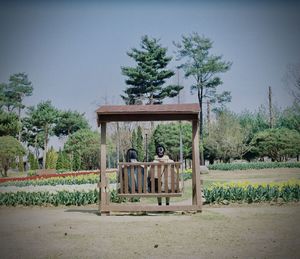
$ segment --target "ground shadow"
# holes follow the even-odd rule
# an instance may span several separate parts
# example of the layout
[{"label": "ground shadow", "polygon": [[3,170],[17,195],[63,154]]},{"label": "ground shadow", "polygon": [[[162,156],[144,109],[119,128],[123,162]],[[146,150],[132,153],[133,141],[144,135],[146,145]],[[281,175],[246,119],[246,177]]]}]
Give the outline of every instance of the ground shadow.
[{"label": "ground shadow", "polygon": [[[114,212],[109,215],[112,216],[150,216],[175,215],[182,214],[178,212],[173,212],[169,211],[171,212]],[[93,214],[99,216],[100,216],[100,214],[98,210],[92,209],[68,209],[63,212],[74,213]]]},{"label": "ground shadow", "polygon": [[68,209],[63,212],[79,213],[90,214],[99,215],[99,211],[94,209]]}]

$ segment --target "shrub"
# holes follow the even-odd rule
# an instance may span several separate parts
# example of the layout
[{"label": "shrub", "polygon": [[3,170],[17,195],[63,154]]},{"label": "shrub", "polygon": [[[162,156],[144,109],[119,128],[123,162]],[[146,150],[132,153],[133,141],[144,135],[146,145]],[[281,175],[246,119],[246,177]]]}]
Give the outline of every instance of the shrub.
[{"label": "shrub", "polygon": [[260,169],[277,168],[300,168],[300,163],[298,162],[252,162],[250,163],[222,163],[210,165],[207,167],[211,170],[222,170],[226,171],[241,170]]},{"label": "shrub", "polygon": [[47,152],[46,157],[46,168],[49,169],[56,169],[56,165],[58,157],[58,154],[57,153],[53,148],[52,146],[51,149]]}]

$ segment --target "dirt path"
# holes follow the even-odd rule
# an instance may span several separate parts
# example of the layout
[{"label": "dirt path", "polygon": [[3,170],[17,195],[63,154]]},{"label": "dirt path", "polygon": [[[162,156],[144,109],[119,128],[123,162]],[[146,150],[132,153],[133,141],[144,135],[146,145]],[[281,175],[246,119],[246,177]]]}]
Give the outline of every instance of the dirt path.
[{"label": "dirt path", "polygon": [[179,214],[152,214],[144,216],[118,216],[100,217],[96,214],[97,206],[86,207],[46,208],[0,208],[0,258],[7,258],[97,258],[235,258],[300,258],[300,226],[298,222],[300,213],[300,203],[281,206],[259,205],[244,205],[240,207],[225,207],[217,208],[205,207],[203,213],[183,215]]}]

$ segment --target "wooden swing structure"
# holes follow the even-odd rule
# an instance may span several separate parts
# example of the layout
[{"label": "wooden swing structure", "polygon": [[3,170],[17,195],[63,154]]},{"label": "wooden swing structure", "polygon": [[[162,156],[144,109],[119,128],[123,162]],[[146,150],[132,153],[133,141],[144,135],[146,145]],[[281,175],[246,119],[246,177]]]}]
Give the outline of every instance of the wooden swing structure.
[{"label": "wooden swing structure", "polygon": [[[198,117],[200,109],[198,104],[166,104],[162,105],[119,105],[115,106],[109,105],[105,105],[96,110],[97,116],[98,127],[101,126],[101,137],[100,172],[99,193],[99,211],[101,215],[108,215],[112,212],[150,212],[173,211],[196,211],[201,212],[202,208],[201,186],[200,177],[199,144],[199,119]],[[122,204],[111,203],[110,198],[109,185],[107,177],[106,158],[106,125],[110,122],[129,122],[133,121],[192,121],[192,205],[161,205]],[[153,162],[148,162],[126,163],[119,163],[118,178],[118,195],[121,197],[177,197],[182,195],[179,182],[180,162],[161,163]],[[156,180],[158,188],[154,189]]]}]

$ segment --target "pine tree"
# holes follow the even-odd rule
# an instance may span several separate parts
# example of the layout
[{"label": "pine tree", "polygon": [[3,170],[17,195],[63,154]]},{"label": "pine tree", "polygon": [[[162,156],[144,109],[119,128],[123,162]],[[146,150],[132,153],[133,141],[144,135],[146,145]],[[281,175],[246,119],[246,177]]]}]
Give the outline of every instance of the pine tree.
[{"label": "pine tree", "polygon": [[131,140],[132,144],[132,148],[136,149],[137,147],[137,137],[136,132],[137,131],[133,130],[132,135],[132,142]]},{"label": "pine tree", "polygon": [[155,154],[156,156],[156,148],[155,143],[154,134],[152,134],[149,141],[148,146],[148,157],[149,161],[155,160],[154,159]]},{"label": "pine tree", "polygon": [[35,154],[29,153],[28,158],[28,160],[30,164],[30,170],[37,170],[38,168],[38,162],[34,155]]},{"label": "pine tree", "polygon": [[139,125],[137,129],[136,140],[136,147],[138,154],[138,161],[142,161],[144,160],[144,156],[143,139],[142,130],[140,126]]},{"label": "pine tree", "polygon": [[231,101],[231,97],[230,92],[226,91],[220,94],[217,93],[217,87],[223,84],[218,74],[226,72],[230,69],[232,63],[230,62],[223,61],[221,56],[210,54],[213,42],[208,38],[199,36],[196,32],[188,36],[182,36],[182,42],[174,45],[178,48],[178,59],[183,59],[186,61],[179,66],[184,70],[186,78],[192,77],[196,82],[191,86],[191,91],[197,91],[199,105],[200,107],[200,121],[199,125],[200,141],[200,163],[204,166],[204,154],[203,143],[204,139],[203,128],[203,103],[204,99],[208,99],[212,104],[216,103],[223,104]]},{"label": "pine tree", "polygon": [[126,104],[161,104],[166,97],[173,97],[177,96],[182,87],[177,85],[170,85],[163,87],[166,80],[174,75],[173,71],[166,68],[172,58],[172,57],[167,56],[167,48],[163,48],[159,43],[159,40],[154,38],[152,39],[147,36],[143,36],[141,43],[141,50],[134,48],[126,54],[137,62],[137,67],[122,67],[122,74],[128,77],[125,81],[129,87],[124,91],[125,95],[121,95]]},{"label": "pine tree", "polygon": [[78,152],[74,152],[73,154],[72,165],[72,169],[75,171],[79,171],[81,168],[81,157],[79,153]]},{"label": "pine tree", "polygon": [[46,157],[46,168],[49,169],[56,169],[56,165],[58,157],[58,155],[52,146],[51,149],[47,152]]},{"label": "pine tree", "polygon": [[56,169],[59,170],[70,170],[71,168],[71,166],[68,154],[64,151],[63,151],[60,149],[58,153],[58,157],[56,165]]},{"label": "pine tree", "polygon": [[59,149],[57,162],[56,165],[56,169],[59,170],[64,169],[63,165],[64,161],[63,162],[64,158],[63,153],[61,149]]},{"label": "pine tree", "polygon": [[19,156],[18,159],[18,171],[20,172],[24,172],[24,167],[23,156]]}]

